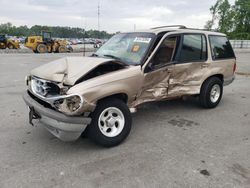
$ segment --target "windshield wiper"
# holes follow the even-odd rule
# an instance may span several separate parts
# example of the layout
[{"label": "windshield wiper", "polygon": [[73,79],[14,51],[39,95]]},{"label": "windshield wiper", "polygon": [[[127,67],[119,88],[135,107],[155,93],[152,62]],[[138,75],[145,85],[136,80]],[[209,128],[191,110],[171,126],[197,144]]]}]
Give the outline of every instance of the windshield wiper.
[{"label": "windshield wiper", "polygon": [[90,56],[95,57],[97,57],[100,56],[95,53],[94,53]]},{"label": "windshield wiper", "polygon": [[121,60],[121,58],[115,56],[110,54],[106,54],[102,56],[108,57],[119,60]]}]

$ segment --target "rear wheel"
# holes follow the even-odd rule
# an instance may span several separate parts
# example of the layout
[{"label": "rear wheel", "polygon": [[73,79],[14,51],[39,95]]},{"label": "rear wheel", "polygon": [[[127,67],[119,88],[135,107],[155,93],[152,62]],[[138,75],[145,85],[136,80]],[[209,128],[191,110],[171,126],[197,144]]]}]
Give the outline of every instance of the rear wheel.
[{"label": "rear wheel", "polygon": [[61,53],[66,53],[67,51],[67,50],[66,46],[59,46],[58,48],[58,52]]},{"label": "rear wheel", "polygon": [[36,51],[39,53],[47,53],[48,50],[46,45],[44,44],[38,44]]},{"label": "rear wheel", "polygon": [[222,97],[223,91],[223,83],[220,79],[216,77],[212,77],[205,81],[202,86],[200,96],[200,102],[203,107],[208,108],[212,108],[216,107],[219,103]]},{"label": "rear wheel", "polygon": [[103,146],[108,147],[116,146],[117,145],[121,143],[128,135],[131,129],[132,120],[130,112],[128,108],[124,102],[118,99],[112,98],[114,99],[108,99],[100,102],[96,108],[96,109],[91,115],[92,121],[90,125],[88,126],[87,133],[88,137],[96,143]]}]

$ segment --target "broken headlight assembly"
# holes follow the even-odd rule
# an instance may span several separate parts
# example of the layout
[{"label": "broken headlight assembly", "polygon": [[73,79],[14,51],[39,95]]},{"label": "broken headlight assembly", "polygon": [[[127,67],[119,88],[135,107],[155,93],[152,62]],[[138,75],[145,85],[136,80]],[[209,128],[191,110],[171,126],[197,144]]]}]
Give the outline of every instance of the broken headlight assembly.
[{"label": "broken headlight assembly", "polygon": [[59,111],[67,115],[80,115],[82,107],[84,104],[84,100],[82,96],[78,94],[67,94],[69,87],[65,86],[61,87],[57,83],[50,81],[31,76],[27,76],[26,79],[26,83],[29,87],[29,91],[35,95],[35,96],[48,103],[54,108],[58,111]]},{"label": "broken headlight assembly", "polygon": [[73,95],[67,95],[59,97],[52,97],[54,98],[53,103],[50,104],[57,109],[59,111],[65,114],[70,115],[79,115],[79,111],[83,105],[84,101],[82,97],[83,96],[77,95],[71,94]]}]

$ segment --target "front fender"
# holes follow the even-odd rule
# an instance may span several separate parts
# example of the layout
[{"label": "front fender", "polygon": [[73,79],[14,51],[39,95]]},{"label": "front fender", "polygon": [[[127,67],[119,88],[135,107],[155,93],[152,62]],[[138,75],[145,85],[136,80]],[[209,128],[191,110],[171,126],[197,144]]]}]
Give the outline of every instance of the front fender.
[{"label": "front fender", "polygon": [[142,84],[143,78],[140,67],[135,67],[127,69],[121,71],[117,71],[112,73],[100,76],[83,82],[76,85],[69,89],[70,90],[66,93],[68,94],[72,94],[76,93],[81,94],[86,101],[86,104],[83,110],[85,111],[88,110],[93,111],[98,100],[99,100],[106,97],[117,94],[126,94],[128,97],[128,105],[134,100],[136,95],[140,89]]}]

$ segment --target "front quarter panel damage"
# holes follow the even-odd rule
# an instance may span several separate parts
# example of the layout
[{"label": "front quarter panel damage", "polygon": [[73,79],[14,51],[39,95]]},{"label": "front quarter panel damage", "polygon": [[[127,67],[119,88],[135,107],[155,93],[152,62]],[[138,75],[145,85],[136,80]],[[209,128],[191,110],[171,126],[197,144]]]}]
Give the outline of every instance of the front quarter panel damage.
[{"label": "front quarter panel damage", "polygon": [[141,66],[129,66],[124,69],[109,73],[90,79],[75,85],[69,89],[67,93],[72,94],[76,93],[81,94],[84,99],[85,103],[82,108],[82,112],[92,112],[95,108],[97,101],[109,96],[117,94],[124,94],[128,96],[128,102],[127,100],[128,107],[135,98],[139,90],[143,80],[143,76],[141,72]]}]

